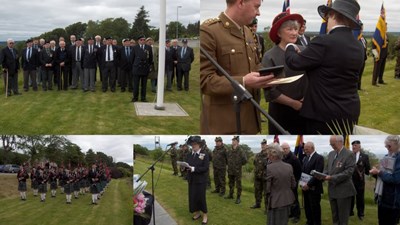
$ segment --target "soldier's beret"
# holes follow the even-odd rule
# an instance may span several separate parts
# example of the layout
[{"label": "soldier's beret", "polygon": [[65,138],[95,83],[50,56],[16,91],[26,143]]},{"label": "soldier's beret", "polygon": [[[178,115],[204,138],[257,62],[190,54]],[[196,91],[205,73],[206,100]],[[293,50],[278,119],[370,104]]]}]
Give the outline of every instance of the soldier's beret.
[{"label": "soldier's beret", "polygon": [[104,39],[108,40],[112,40],[112,38],[113,37],[109,36]]},{"label": "soldier's beret", "polygon": [[351,143],[352,145],[357,144],[361,144],[359,140],[356,140]]},{"label": "soldier's beret", "polygon": [[234,140],[240,141],[240,140],[239,136],[235,136],[231,139]]},{"label": "soldier's beret", "polygon": [[215,140],[215,142],[222,142],[223,141],[221,137],[216,137]]},{"label": "soldier's beret", "polygon": [[199,136],[190,136],[187,141],[187,144],[192,145],[190,144],[196,143],[201,144],[203,143],[201,137]]},{"label": "soldier's beret", "polygon": [[144,39],[145,39],[145,35],[139,35],[137,38],[137,40]]},{"label": "soldier's beret", "polygon": [[265,139],[263,139],[261,143],[262,144],[267,144],[267,140]]}]

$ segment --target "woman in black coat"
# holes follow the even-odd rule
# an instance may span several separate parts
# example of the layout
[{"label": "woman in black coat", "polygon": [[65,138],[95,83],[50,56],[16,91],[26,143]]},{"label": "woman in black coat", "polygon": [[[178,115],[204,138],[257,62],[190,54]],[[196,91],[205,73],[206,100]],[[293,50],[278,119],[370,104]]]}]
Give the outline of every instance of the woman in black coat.
[{"label": "woman in black coat", "polygon": [[193,136],[188,139],[188,144],[192,146],[192,153],[187,155],[186,161],[189,165],[188,169],[188,183],[189,207],[189,211],[195,215],[191,219],[196,220],[201,217],[201,212],[203,213],[203,217],[202,224],[207,224],[208,221],[207,212],[206,196],[207,178],[208,180],[207,173],[209,169],[209,158],[208,154],[204,153],[200,153],[202,140],[200,136]]}]

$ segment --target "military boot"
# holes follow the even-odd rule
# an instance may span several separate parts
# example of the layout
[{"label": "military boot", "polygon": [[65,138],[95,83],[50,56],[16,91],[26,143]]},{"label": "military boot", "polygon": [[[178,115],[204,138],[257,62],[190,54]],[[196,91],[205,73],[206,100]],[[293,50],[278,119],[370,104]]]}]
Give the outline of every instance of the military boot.
[{"label": "military boot", "polygon": [[233,199],[233,192],[230,191],[229,195],[224,197],[226,199]]},{"label": "military boot", "polygon": [[240,204],[241,203],[240,196],[237,196],[235,203],[236,204]]},{"label": "military boot", "polygon": [[253,209],[260,208],[261,208],[260,203],[257,203],[255,204],[249,208]]}]

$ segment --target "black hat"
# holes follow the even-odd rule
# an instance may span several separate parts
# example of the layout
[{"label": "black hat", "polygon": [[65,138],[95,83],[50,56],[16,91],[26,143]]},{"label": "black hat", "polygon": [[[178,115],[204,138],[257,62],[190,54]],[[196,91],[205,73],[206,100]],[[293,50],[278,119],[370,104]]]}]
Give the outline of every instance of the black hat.
[{"label": "black hat", "polygon": [[26,39],[26,43],[30,43],[34,41],[32,39],[28,39],[27,41]]},{"label": "black hat", "polygon": [[112,40],[112,37],[110,36],[108,36],[104,39],[108,40]]},{"label": "black hat", "polygon": [[265,139],[263,139],[261,143],[262,144],[267,144],[267,140]]},{"label": "black hat", "polygon": [[258,23],[258,19],[256,18],[255,17],[249,25],[259,24]]},{"label": "black hat", "polygon": [[92,37],[88,37],[87,40],[94,40],[94,38]]},{"label": "black hat", "polygon": [[203,143],[201,137],[199,136],[190,136],[187,141],[188,146],[189,145],[192,145],[194,143],[201,144]]},{"label": "black hat", "polygon": [[357,22],[357,18],[356,18],[360,10],[360,6],[357,2],[356,0],[335,0],[332,4],[331,8],[325,5],[320,5],[318,8],[318,12],[321,17],[324,18],[326,14],[329,10],[333,10],[339,13],[352,21],[354,26],[353,28],[360,28],[360,24]]},{"label": "black hat", "polygon": [[235,136],[231,139],[233,140],[237,140],[239,143],[240,139],[239,136]]},{"label": "black hat", "polygon": [[131,40],[128,38],[124,39],[122,39],[122,42],[126,42]]},{"label": "black hat", "polygon": [[186,39],[182,39],[182,43],[187,43],[189,41]]},{"label": "black hat", "polygon": [[351,143],[352,145],[357,144],[361,144],[359,140],[356,140]]},{"label": "black hat", "polygon": [[170,43],[171,42],[170,39],[166,39],[166,43]]},{"label": "black hat", "polygon": [[144,39],[145,39],[145,35],[141,34],[143,35],[139,35],[137,38],[137,40]]},{"label": "black hat", "polygon": [[77,41],[83,41],[83,39],[82,38],[78,38]]}]

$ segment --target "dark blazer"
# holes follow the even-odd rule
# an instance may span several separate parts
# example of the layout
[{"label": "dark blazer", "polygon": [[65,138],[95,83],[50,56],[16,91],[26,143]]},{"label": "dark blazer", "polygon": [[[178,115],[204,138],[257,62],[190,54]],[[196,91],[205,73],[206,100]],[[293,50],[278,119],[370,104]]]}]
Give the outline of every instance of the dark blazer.
[{"label": "dark blazer", "polygon": [[369,159],[368,155],[363,153],[360,150],[360,153],[358,161],[356,162],[354,172],[352,176],[352,180],[354,185],[356,189],[364,189],[365,187],[365,175],[369,175],[370,165]]},{"label": "dark blazer", "polygon": [[[195,154],[195,156],[194,157],[192,153],[188,154],[187,153],[186,161],[189,165],[195,167],[194,173],[189,171],[188,176],[188,182],[191,183],[207,183],[208,177],[207,172],[209,169],[209,155],[205,153],[201,153],[199,154]],[[200,155],[202,155],[204,159],[201,159]]]},{"label": "dark blazer", "polygon": [[83,68],[94,69],[97,67],[97,57],[98,47],[94,45],[93,44],[93,49],[91,53],[89,53],[89,45],[85,45],[83,49],[84,53],[83,64]]},{"label": "dark blazer", "polygon": [[355,160],[354,155],[351,151],[348,150],[343,147],[339,154],[335,151],[331,151],[328,156],[328,160],[327,169],[326,173],[331,176],[331,180],[329,180],[328,185],[328,189],[329,197],[334,199],[345,198],[353,196],[356,194],[356,191],[351,178],[354,171],[355,164]]},{"label": "dark blazer", "polygon": [[[77,61],[76,60],[76,54],[77,48],[78,47],[75,46],[71,47],[71,65],[74,67],[75,66]],[[85,56],[84,46],[80,46],[81,50],[81,55],[79,63],[80,62],[81,64],[82,69],[83,67],[83,60]]]},{"label": "dark blazer", "polygon": [[[9,75],[13,75],[17,73],[20,66],[19,63],[19,56],[17,50],[14,48],[11,49],[7,47],[5,47],[1,50],[0,57],[0,63],[1,63],[3,68],[7,68],[8,70]],[[14,52],[14,56],[13,54]]]},{"label": "dark blazer", "polygon": [[31,50],[31,55],[29,61],[27,58],[27,48],[23,49],[22,53],[21,62],[22,67],[24,71],[29,71],[36,70],[36,68],[40,65],[39,54],[38,50],[32,47]]},{"label": "dark blazer", "polygon": [[55,66],[59,67],[60,63],[64,62],[64,66],[66,66],[70,64],[71,58],[70,51],[65,47],[63,51],[62,52],[60,47],[56,49],[55,54],[54,63],[55,61]]},{"label": "dark blazer", "polygon": [[282,160],[282,161],[287,163],[291,165],[293,170],[293,173],[296,181],[297,183],[300,179],[301,175],[301,163],[297,157],[291,152],[289,152]]},{"label": "dark blazer", "polygon": [[166,48],[165,61],[165,70],[168,71],[173,71],[174,68],[175,52],[171,46],[168,51]]},{"label": "dark blazer", "polygon": [[126,48],[125,46],[121,46],[123,47],[119,48],[120,56],[119,65],[121,69],[125,71],[129,71],[132,70],[133,61],[132,54],[132,47],[128,46],[129,50],[128,50],[130,54],[129,53],[129,57],[126,53]]},{"label": "dark blazer", "polygon": [[293,204],[295,200],[294,194],[292,190],[296,187],[296,183],[291,165],[280,160],[270,163],[268,166],[266,178],[266,193],[268,197],[268,208],[278,208],[286,206]]},{"label": "dark blazer", "polygon": [[190,71],[191,69],[191,64],[194,60],[194,56],[193,49],[187,46],[185,54],[184,54],[182,58],[182,52],[184,48],[185,47],[181,47],[178,49],[177,56],[178,66],[181,70],[186,71]]},{"label": "dark blazer", "polygon": [[304,34],[304,36],[307,42],[307,44],[303,43],[300,39],[300,37],[298,37],[296,43],[295,44],[304,46],[305,47],[309,44],[311,40],[310,41],[310,37]]},{"label": "dark blazer", "polygon": [[[105,65],[107,53],[107,45],[104,45],[98,50],[97,55],[97,59],[98,61],[100,66],[103,67]],[[114,59],[113,63],[114,61],[115,66],[117,66],[118,59],[119,55],[119,53],[116,46],[112,46],[112,48]]]},{"label": "dark blazer", "polygon": [[[302,172],[307,173],[305,174],[310,174],[312,170],[315,170],[319,172],[323,172],[324,170],[324,158],[316,152],[315,152],[310,159],[306,162],[307,161],[307,157],[304,158]],[[323,193],[323,188],[322,181],[313,177],[312,177],[308,183],[307,184],[311,191],[314,191],[321,194]]]},{"label": "dark blazer", "polygon": [[303,105],[299,114],[309,119],[313,119],[322,122],[331,122],[332,120],[343,121],[348,121],[349,124],[353,123],[357,123],[360,112],[360,101],[357,88],[358,79],[364,59],[364,53],[362,45],[354,37],[351,29],[346,27],[337,27],[328,34],[319,36],[313,39],[305,49],[301,53],[296,53],[295,49],[292,45],[286,49],[285,56],[286,63],[292,70],[305,70],[308,77],[308,88],[305,95]]},{"label": "dark blazer", "polygon": [[138,44],[133,47],[132,55],[133,61],[133,75],[136,76],[146,76],[149,74],[150,70],[150,65],[152,65],[153,61],[153,57],[152,50],[151,46],[147,45],[144,46],[145,50],[141,49],[139,44]]},{"label": "dark blazer", "polygon": [[55,64],[54,63],[54,52],[50,50],[49,55],[45,49],[43,49],[40,53],[40,62],[43,70],[44,69],[49,69],[49,67],[45,67],[45,64],[51,63],[52,65],[51,69],[52,68],[53,68]]}]

